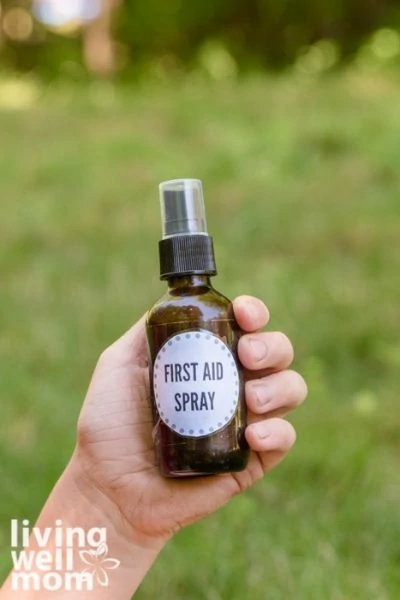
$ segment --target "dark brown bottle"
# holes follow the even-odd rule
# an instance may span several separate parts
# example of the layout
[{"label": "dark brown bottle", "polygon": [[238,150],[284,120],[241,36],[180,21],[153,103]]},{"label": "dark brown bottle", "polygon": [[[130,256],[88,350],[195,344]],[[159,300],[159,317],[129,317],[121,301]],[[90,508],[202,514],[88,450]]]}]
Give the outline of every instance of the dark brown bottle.
[{"label": "dark brown bottle", "polygon": [[237,357],[237,345],[240,335],[240,330],[234,318],[231,302],[212,287],[210,277],[216,274],[212,239],[207,233],[201,181],[184,179],[165,182],[160,185],[160,192],[163,226],[163,238],[159,245],[161,278],[168,281],[168,291],[149,311],[147,319],[147,331],[150,353],[150,380],[156,457],[162,476],[176,477],[223,473],[243,470],[248,463],[249,450],[245,440],[246,414],[242,369]]}]

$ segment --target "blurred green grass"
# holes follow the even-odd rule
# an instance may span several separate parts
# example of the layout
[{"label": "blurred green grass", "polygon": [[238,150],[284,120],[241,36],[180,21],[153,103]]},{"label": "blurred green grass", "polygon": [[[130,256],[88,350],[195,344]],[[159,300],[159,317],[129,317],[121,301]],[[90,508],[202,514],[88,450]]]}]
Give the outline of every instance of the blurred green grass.
[{"label": "blurred green grass", "polygon": [[1,285],[0,308],[1,411],[0,438],[0,570],[3,577],[9,567],[9,519],[28,518],[33,522],[73,449],[76,420],[97,355],[157,300],[164,288],[158,280],[157,244],[160,234],[157,185],[160,180],[181,177],[201,177],[205,188],[209,229],[214,236],[219,272],[215,286],[231,297],[244,292],[264,298],[272,313],[270,329],[282,329],[292,338],[296,351],[295,367],[305,375],[310,391],[308,402],[292,419],[298,430],[298,443],[283,466],[219,513],[179,534],[161,556],[136,597],[147,600],[163,593],[177,600],[242,600],[249,597],[275,600],[390,600],[400,596],[400,503],[398,398],[400,361],[399,295],[400,291],[400,144],[399,79],[350,72],[318,81],[282,76],[276,79],[255,77],[239,83],[207,84],[195,79],[168,85],[150,84],[135,88],[96,83],[84,90],[55,85],[27,110],[0,112],[0,187]]}]

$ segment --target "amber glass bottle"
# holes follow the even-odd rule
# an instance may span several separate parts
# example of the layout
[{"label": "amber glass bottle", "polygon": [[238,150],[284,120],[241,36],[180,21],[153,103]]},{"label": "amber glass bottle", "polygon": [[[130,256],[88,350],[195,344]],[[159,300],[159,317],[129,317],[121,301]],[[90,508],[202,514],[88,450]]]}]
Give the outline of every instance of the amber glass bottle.
[{"label": "amber glass bottle", "polygon": [[165,182],[160,185],[160,195],[163,225],[163,238],[159,245],[161,278],[168,281],[168,292],[148,311],[147,330],[150,353],[150,380],[156,456],[161,473],[168,477],[194,476],[244,470],[247,464],[249,451],[244,435],[246,416],[242,370],[236,355],[240,330],[234,318],[231,302],[212,287],[210,277],[216,274],[212,239],[207,233],[201,181],[184,179]]}]

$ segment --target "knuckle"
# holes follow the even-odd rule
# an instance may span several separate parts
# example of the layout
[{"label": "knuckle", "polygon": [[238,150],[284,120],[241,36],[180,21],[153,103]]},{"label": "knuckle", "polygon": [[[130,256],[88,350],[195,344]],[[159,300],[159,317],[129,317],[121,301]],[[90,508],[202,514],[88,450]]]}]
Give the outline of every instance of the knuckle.
[{"label": "knuckle", "polygon": [[245,334],[239,339],[238,346],[238,352],[240,361],[245,365],[243,366],[249,367],[253,363],[251,343],[250,342],[250,338],[249,334]]},{"label": "knuckle", "polygon": [[78,420],[77,427],[77,441],[79,446],[82,447],[86,446],[90,442],[92,435],[92,430],[90,425],[87,420],[80,416]]},{"label": "knuckle", "polygon": [[114,360],[115,356],[115,350],[113,345],[109,346],[103,350],[98,359],[97,365],[100,367],[106,366],[111,363],[110,362]]}]

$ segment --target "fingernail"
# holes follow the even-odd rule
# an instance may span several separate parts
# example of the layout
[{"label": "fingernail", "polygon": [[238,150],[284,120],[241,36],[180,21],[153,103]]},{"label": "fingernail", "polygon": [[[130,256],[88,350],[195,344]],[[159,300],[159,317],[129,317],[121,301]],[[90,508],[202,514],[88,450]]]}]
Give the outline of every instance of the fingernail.
[{"label": "fingernail", "polygon": [[272,396],[268,387],[265,383],[254,382],[250,383],[251,390],[255,398],[258,407],[263,408],[267,406],[272,400]]},{"label": "fingernail", "polygon": [[256,423],[254,426],[255,432],[258,438],[260,439],[264,439],[268,438],[271,434],[271,431],[268,425],[264,422],[259,422],[261,423]]},{"label": "fingernail", "polygon": [[249,341],[250,346],[253,357],[255,360],[259,361],[264,358],[267,353],[267,347],[265,343],[258,338],[250,338]]}]

